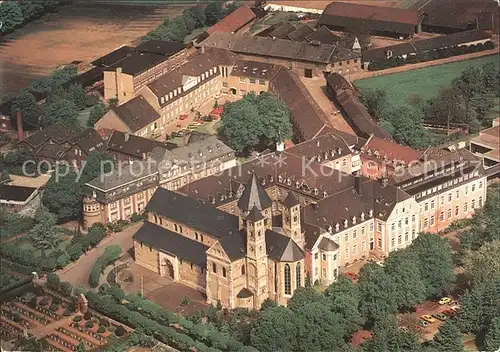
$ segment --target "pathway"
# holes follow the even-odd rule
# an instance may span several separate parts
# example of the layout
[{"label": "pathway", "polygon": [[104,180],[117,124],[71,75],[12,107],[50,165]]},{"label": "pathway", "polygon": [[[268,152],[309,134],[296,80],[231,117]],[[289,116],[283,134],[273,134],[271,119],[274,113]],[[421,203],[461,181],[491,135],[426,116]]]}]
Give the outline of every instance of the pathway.
[{"label": "pathway", "polygon": [[83,286],[87,288],[90,288],[88,281],[89,274],[97,258],[103,254],[106,247],[110,245],[120,245],[124,253],[134,246],[132,237],[142,224],[142,222],[139,222],[128,227],[121,232],[112,234],[108,236],[96,247],[80,257],[77,261],[72,263],[63,269],[57,271],[56,274],[60,277],[61,281],[66,281],[75,286]]},{"label": "pathway", "polygon": [[73,318],[72,316],[68,316],[63,318],[59,320],[57,320],[49,324],[40,326],[29,331],[33,334],[39,339],[54,332],[57,328],[62,327],[68,327]]}]

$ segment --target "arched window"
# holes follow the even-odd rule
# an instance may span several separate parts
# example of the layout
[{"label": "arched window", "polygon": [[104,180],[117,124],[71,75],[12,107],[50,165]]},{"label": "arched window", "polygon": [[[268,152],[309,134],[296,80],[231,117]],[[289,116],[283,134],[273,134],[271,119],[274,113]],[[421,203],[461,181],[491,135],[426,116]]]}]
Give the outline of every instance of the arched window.
[{"label": "arched window", "polygon": [[156,215],[154,215],[154,220],[156,224],[158,220],[158,219]]},{"label": "arched window", "polygon": [[242,265],[241,270],[241,274],[244,275],[245,275],[245,271],[246,273],[245,269],[245,265]]},{"label": "arched window", "polygon": [[226,269],[224,266],[222,269],[223,277],[225,278],[227,275]]},{"label": "arched window", "polygon": [[203,242],[203,236],[204,235],[200,234],[200,241]]},{"label": "arched window", "polygon": [[174,224],[175,233],[176,232],[178,232],[178,228],[177,224]]},{"label": "arched window", "polygon": [[195,232],[195,239],[198,240],[198,234],[199,233]]},{"label": "arched window", "polygon": [[217,273],[217,268],[215,263],[212,264],[213,273]]},{"label": "arched window", "polygon": [[288,264],[286,264],[284,268],[284,290],[286,295],[291,295],[291,276],[290,265]]},{"label": "arched window", "polygon": [[180,228],[179,232],[182,233],[183,231],[182,226],[179,225],[179,230]]},{"label": "arched window", "polygon": [[301,266],[300,262],[296,264],[296,286],[297,288],[301,286]]}]

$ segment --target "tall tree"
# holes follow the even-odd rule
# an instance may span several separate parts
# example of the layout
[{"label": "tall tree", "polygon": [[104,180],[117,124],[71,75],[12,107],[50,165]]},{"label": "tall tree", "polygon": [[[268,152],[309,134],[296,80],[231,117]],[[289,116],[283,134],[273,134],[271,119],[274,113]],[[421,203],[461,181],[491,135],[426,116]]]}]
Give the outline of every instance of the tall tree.
[{"label": "tall tree", "polygon": [[260,351],[267,351],[271,352],[280,351],[292,351],[296,345],[295,341],[297,334],[297,327],[296,316],[290,309],[281,306],[265,310],[257,321],[251,333],[251,338],[252,346],[256,348]]},{"label": "tall tree", "polygon": [[368,113],[377,121],[381,118],[382,111],[389,106],[386,91],[381,89],[373,89],[367,88],[369,89],[364,89],[360,91],[360,101],[364,104],[367,109]]},{"label": "tall tree", "polygon": [[399,106],[395,107],[391,106],[384,109],[380,123],[381,126],[386,129],[397,142],[415,148],[421,148],[428,145],[428,135],[427,131],[423,126],[423,117],[421,112],[408,106]]},{"label": "tall tree", "polygon": [[26,21],[30,21],[30,20],[38,18],[42,15],[44,11],[44,7],[41,3],[29,0],[22,0],[18,1],[20,9],[21,9],[23,17]]},{"label": "tall tree", "polygon": [[47,211],[42,209],[37,217],[37,223],[29,233],[35,247],[36,248],[40,249],[42,258],[46,258],[46,251],[55,249],[60,242],[60,237],[57,228],[55,227],[56,223],[56,216],[52,214]]},{"label": "tall tree", "polygon": [[87,99],[88,101],[87,96],[83,87],[79,84],[73,84],[69,87],[68,92],[68,94],[71,100],[76,105],[78,109],[82,109],[86,107]]},{"label": "tall tree", "polygon": [[3,24],[0,28],[0,33],[7,33],[11,32],[20,25],[24,23],[24,19],[21,7],[17,1],[2,1],[0,4],[0,22]]},{"label": "tall tree", "polygon": [[108,109],[105,104],[101,102],[91,108],[88,121],[87,124],[88,127],[93,127],[96,122],[108,111]]},{"label": "tall tree", "polygon": [[27,90],[22,90],[14,99],[11,108],[11,112],[12,116],[16,116],[18,111],[20,111],[22,116],[22,120],[23,128],[30,130],[38,128],[41,114],[41,111],[36,101],[35,97],[32,93]]},{"label": "tall tree", "polygon": [[418,337],[412,332],[407,333],[399,330],[398,328],[396,319],[394,315],[390,315],[376,323],[373,329],[373,337],[362,344],[362,350],[365,352],[394,351],[420,351],[420,345],[418,341]]},{"label": "tall tree", "polygon": [[385,272],[392,277],[395,291],[395,298],[398,309],[410,310],[417,304],[425,300],[426,296],[426,289],[421,279],[418,265],[418,261],[414,253],[407,249],[391,252],[385,262]]},{"label": "tall tree", "polygon": [[465,108],[456,88],[450,87],[441,88],[436,98],[430,100],[426,112],[426,119],[434,123],[446,125],[449,133],[450,125],[452,123],[466,123]]},{"label": "tall tree", "polygon": [[195,28],[199,28],[204,26],[206,21],[205,11],[203,7],[199,6],[193,6],[183,11],[183,15],[186,15],[191,17],[195,22]]},{"label": "tall tree", "polygon": [[493,320],[491,324],[488,328],[485,335],[484,342],[485,347],[487,352],[493,352],[498,351],[499,348],[500,350],[500,317],[498,317]]},{"label": "tall tree", "polygon": [[356,332],[364,323],[364,320],[358,308],[360,303],[359,291],[357,285],[353,283],[350,279],[343,275],[340,275],[334,283],[333,283],[326,289],[325,294],[329,301],[330,309],[334,312],[342,314],[346,322],[346,328],[349,334]]},{"label": "tall tree", "polygon": [[498,88],[500,85],[500,71],[495,64],[496,63],[491,62],[483,65],[481,69],[482,73],[482,80],[484,87],[488,93],[494,95],[499,96],[500,92]]},{"label": "tall tree", "polygon": [[432,345],[433,348],[440,352],[451,352],[449,351],[458,352],[464,351],[464,346],[461,337],[460,331],[454,322],[450,320],[448,320],[440,327],[438,333],[434,337]]},{"label": "tall tree", "polygon": [[222,17],[223,15],[222,2],[219,1],[215,1],[208,4],[205,10],[206,21],[206,25],[211,26],[218,22]]},{"label": "tall tree", "polygon": [[445,293],[450,292],[455,278],[451,248],[446,238],[442,238],[437,234],[421,233],[415,240],[410,247],[410,251],[414,252],[418,261],[418,267],[420,271],[420,276],[426,288],[426,297],[437,297]]},{"label": "tall tree", "polygon": [[78,107],[73,102],[69,100],[61,99],[45,105],[43,117],[42,121],[44,126],[47,126],[59,123],[67,125],[76,125],[77,123]]},{"label": "tall tree", "polygon": [[112,170],[113,164],[113,160],[111,156],[107,154],[94,151],[87,156],[81,175],[81,176],[78,182],[82,185],[93,180],[101,174],[101,172],[107,173]]},{"label": "tall tree", "polygon": [[268,93],[263,93],[257,96],[256,102],[261,118],[264,139],[266,144],[276,143],[276,142],[291,138],[293,133],[291,124],[290,123],[290,113],[287,107],[283,104],[274,96]]},{"label": "tall tree", "polygon": [[[59,171],[56,170],[54,174],[46,185],[42,200],[44,205],[61,220],[72,219],[79,219],[82,212],[82,202],[83,188],[81,184],[77,182],[77,174],[71,171],[65,175],[66,171],[64,166],[58,166]],[[64,176],[55,177],[57,173]]]},{"label": "tall tree", "polygon": [[287,304],[288,308],[295,312],[296,312],[303,306],[310,303],[325,302],[325,297],[320,293],[313,288],[309,287],[310,288],[304,287],[300,287],[295,290],[294,294]]},{"label": "tall tree", "polygon": [[373,263],[368,263],[361,269],[358,283],[357,283],[360,295],[360,311],[368,322],[373,323],[377,321],[386,319],[388,315],[397,312],[397,307],[395,297],[394,285],[390,276],[388,276],[380,265]]},{"label": "tall tree", "polygon": [[477,284],[488,281],[500,280],[500,240],[494,240],[494,241],[485,243],[476,251],[468,251],[463,259],[463,263],[467,274],[475,284]]}]

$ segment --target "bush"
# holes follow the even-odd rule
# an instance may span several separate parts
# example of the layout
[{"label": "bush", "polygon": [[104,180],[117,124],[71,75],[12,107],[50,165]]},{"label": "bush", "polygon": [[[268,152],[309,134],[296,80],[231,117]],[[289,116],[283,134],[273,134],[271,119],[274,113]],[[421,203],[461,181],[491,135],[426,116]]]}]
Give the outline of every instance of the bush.
[{"label": "bush", "polygon": [[92,269],[89,277],[89,281],[90,285],[94,288],[98,286],[100,278],[102,272],[105,267],[113,262],[121,256],[122,250],[120,246],[116,245],[106,246],[104,253],[96,261]]},{"label": "bush", "polygon": [[51,273],[47,275],[47,285],[50,289],[57,290],[58,290],[60,282],[60,281],[59,277],[55,274],[53,273]]},{"label": "bush", "polygon": [[70,310],[66,309],[63,314],[65,316],[70,316],[72,313]]},{"label": "bush", "polygon": [[106,329],[105,327],[101,325],[97,330],[98,333],[103,333],[107,330]]},{"label": "bush", "polygon": [[74,322],[78,322],[82,320],[82,316],[80,315],[76,315],[73,319]]},{"label": "bush", "polygon": [[145,219],[144,218],[143,216],[136,213],[133,213],[130,219],[131,222],[137,222]]},{"label": "bush", "polygon": [[106,327],[110,325],[108,320],[103,318],[102,317],[99,321],[99,325],[102,326]]},{"label": "bush", "polygon": [[38,305],[44,307],[48,305],[49,303],[49,299],[47,297],[43,297],[39,302]]},{"label": "bush", "polygon": [[126,332],[126,331],[123,327],[122,325],[121,325],[117,327],[115,331],[115,335],[119,337],[124,336]]},{"label": "bush", "polygon": [[58,305],[56,304],[51,304],[49,310],[53,312],[57,311],[58,309]]},{"label": "bush", "polygon": [[91,312],[88,311],[84,314],[83,318],[86,320],[91,320],[92,318],[92,316]]},{"label": "bush", "polygon": [[94,326],[94,322],[90,320],[86,322],[85,327],[89,329],[93,327]]}]

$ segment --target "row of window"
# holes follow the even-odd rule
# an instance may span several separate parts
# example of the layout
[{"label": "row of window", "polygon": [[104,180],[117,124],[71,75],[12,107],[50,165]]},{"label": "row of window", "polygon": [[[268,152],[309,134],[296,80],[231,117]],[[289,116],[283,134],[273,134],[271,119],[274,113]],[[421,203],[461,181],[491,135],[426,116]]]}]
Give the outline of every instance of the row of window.
[{"label": "row of window", "polygon": [[[178,96],[177,95],[182,93],[183,89],[183,87],[179,87],[173,91],[169,92],[169,93],[162,97],[160,97],[160,101],[162,105],[163,104],[174,97]],[[207,78],[208,78],[217,72],[217,67],[213,67],[215,68],[211,68],[196,78],[196,84],[200,83],[201,81],[206,79]]]},{"label": "row of window", "polygon": [[[429,226],[433,226],[435,223],[435,216],[431,214],[430,218],[425,217],[424,222],[424,228],[428,228]],[[477,204],[477,208],[478,206],[480,209],[483,205],[483,198],[481,197],[480,196],[476,205],[476,200],[474,199],[471,200],[471,209],[475,209]],[[441,210],[439,217],[439,221],[442,222],[445,220],[445,212]],[[459,216],[460,212],[460,206],[456,205],[454,211],[454,216]],[[451,219],[452,217],[452,210],[453,209],[449,208],[446,213],[447,219]],[[463,212],[466,213],[469,211],[468,205],[469,206],[468,202],[465,202],[463,206]]]},{"label": "row of window", "polygon": [[[407,244],[410,240],[409,231],[405,232],[404,239],[405,244]],[[399,234],[397,237],[397,244],[398,246],[402,244],[403,240],[403,238],[402,234]],[[394,236],[391,238],[390,249],[391,251],[395,246],[396,239]],[[412,240],[416,238],[416,231],[414,228],[412,231],[411,238]]]},{"label": "row of window", "polygon": [[252,77],[247,79],[248,78],[243,77],[239,77],[239,82],[242,83],[247,83],[247,82],[251,84],[255,84],[257,83],[261,85],[265,85],[266,81],[265,80],[257,79]]},{"label": "row of window", "polygon": [[[415,196],[416,199],[435,193],[443,189],[456,185],[479,175],[479,171],[475,171],[475,172],[471,174],[467,174],[458,178],[453,179],[427,190],[420,193]],[[427,176],[429,177],[422,178],[403,185],[403,187],[417,183],[432,176]],[[479,181],[478,186],[479,190],[483,188],[483,181]],[[472,185],[474,193],[476,184],[474,182]],[[443,173],[441,170],[438,174]]]},{"label": "row of window", "polygon": [[[291,268],[290,264],[285,264],[284,269],[284,293],[287,295],[291,295],[292,291],[291,282]],[[296,274],[295,275],[296,284],[296,288],[301,287],[301,266],[300,262],[295,265]]]},{"label": "row of window", "polygon": [[[404,222],[405,227],[410,225],[409,221],[409,217],[405,217]],[[414,226],[416,223],[416,216],[414,215],[413,214],[411,218],[411,222]],[[398,229],[401,229],[402,227],[402,219],[398,220],[397,225]],[[392,223],[391,224],[391,231],[395,231],[396,227],[396,222]]]}]

